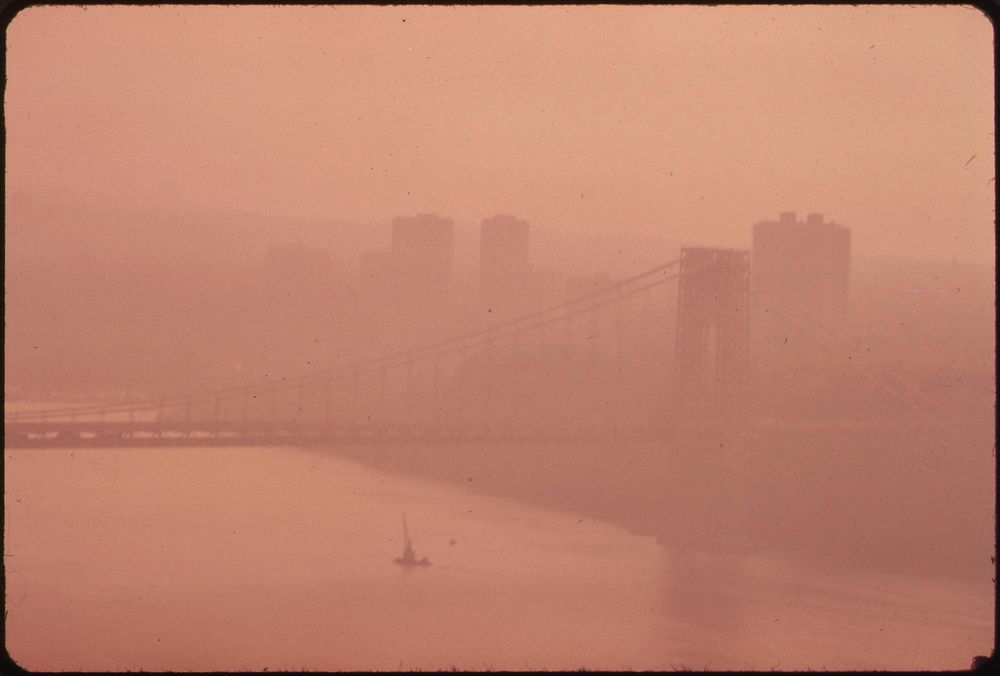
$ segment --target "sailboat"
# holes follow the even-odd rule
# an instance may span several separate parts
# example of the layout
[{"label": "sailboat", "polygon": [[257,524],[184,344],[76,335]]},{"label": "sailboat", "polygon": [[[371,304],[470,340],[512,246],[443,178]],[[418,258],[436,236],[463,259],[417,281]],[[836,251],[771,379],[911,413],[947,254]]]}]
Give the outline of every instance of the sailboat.
[{"label": "sailboat", "polygon": [[428,558],[417,559],[414,553],[411,540],[409,534],[405,514],[404,512],[403,517],[404,543],[404,551],[402,556],[394,559],[394,563],[406,567],[425,566],[430,566],[431,564]]}]

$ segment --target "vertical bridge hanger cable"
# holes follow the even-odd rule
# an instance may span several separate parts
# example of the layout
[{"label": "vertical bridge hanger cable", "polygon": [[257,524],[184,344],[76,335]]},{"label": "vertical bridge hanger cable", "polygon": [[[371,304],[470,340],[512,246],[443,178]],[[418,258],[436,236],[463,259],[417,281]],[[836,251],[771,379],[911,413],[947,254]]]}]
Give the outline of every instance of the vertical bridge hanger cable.
[{"label": "vertical bridge hanger cable", "polygon": [[[182,395],[169,399],[158,397],[108,405],[86,405],[42,410],[5,413],[5,420],[24,421],[55,417],[63,418],[84,415],[97,415],[159,410],[165,407],[208,402],[249,392],[272,392],[328,380],[339,380],[365,373],[460,352],[502,337],[516,335],[572,317],[616,302],[676,279],[677,272],[638,287],[626,290],[637,282],[666,272],[679,264],[680,259],[675,259],[620,281],[560,303],[524,314],[510,320],[412,348],[284,379],[280,383],[260,382]],[[608,297],[569,312],[572,307],[603,296]],[[541,318],[561,311],[566,311],[553,317]]]}]

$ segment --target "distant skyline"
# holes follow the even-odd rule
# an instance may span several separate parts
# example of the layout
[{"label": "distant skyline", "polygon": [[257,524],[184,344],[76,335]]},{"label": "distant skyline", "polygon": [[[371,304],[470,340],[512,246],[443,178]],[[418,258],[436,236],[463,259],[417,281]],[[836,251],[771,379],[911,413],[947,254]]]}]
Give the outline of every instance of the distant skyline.
[{"label": "distant skyline", "polygon": [[7,26],[4,316],[6,643],[13,660],[39,671],[428,670],[957,669],[986,652],[993,627],[996,402],[993,24],[977,9],[960,6],[30,6]]},{"label": "distant skyline", "polygon": [[992,25],[972,6],[897,6],[709,7],[333,7],[32,7],[21,12],[8,27],[7,188],[9,196],[27,193],[121,209],[215,209],[386,224],[399,215],[435,212],[465,227],[495,213],[511,213],[543,228],[591,234],[633,235],[709,245],[749,246],[751,225],[785,211],[816,212],[851,228],[855,255],[987,261],[995,250]]}]

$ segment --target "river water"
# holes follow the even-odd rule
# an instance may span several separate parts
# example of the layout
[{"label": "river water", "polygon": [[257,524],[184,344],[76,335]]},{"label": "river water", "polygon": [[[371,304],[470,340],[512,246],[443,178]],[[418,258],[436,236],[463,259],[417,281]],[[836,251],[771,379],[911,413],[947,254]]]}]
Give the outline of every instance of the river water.
[{"label": "river water", "polygon": [[[5,454],[5,539],[7,646],[13,658],[29,670],[212,670],[617,669],[963,669],[975,654],[989,654],[993,635],[992,582],[832,569],[768,551],[724,557],[693,550],[675,551],[606,523],[430,481],[383,473],[329,453],[283,448],[6,449]],[[417,556],[433,560],[430,568],[404,569],[391,563],[402,552],[402,513],[406,512]]]}]

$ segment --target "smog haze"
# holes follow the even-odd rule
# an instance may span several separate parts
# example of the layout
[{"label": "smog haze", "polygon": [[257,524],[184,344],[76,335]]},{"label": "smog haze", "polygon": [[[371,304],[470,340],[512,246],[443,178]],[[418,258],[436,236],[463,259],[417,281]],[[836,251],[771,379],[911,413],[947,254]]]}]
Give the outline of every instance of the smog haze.
[{"label": "smog haze", "polygon": [[27,670],[103,670],[962,669],[992,649],[995,564],[995,199],[993,27],[980,10],[965,6],[29,6],[7,25],[5,225],[5,568],[8,653]]}]

